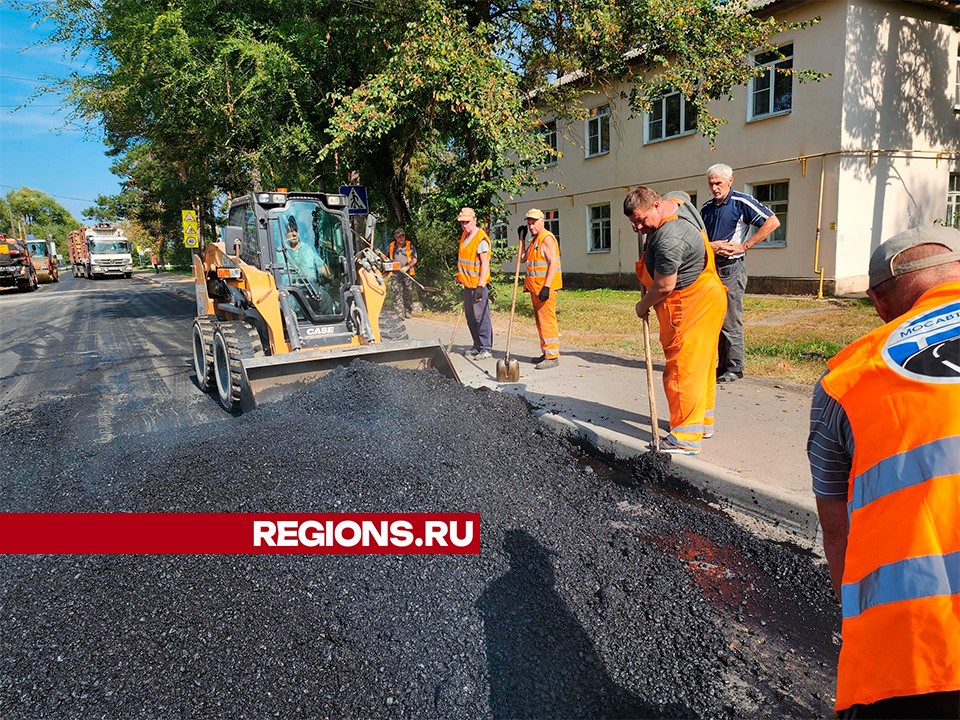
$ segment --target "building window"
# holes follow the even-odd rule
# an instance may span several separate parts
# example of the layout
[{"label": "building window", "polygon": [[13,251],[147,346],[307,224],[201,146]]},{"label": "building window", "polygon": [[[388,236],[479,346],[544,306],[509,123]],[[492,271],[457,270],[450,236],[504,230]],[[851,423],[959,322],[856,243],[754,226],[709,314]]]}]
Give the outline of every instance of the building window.
[{"label": "building window", "polygon": [[956,76],[955,99],[955,109],[960,110],[960,44],[959,42],[957,47],[956,68]]},{"label": "building window", "polygon": [[544,157],[543,164],[548,165],[556,164],[559,152],[558,143],[557,125],[556,121],[550,121],[542,124],[541,128],[544,144],[548,146],[551,152],[547,152]]},{"label": "building window", "polygon": [[506,222],[497,222],[492,229],[492,246],[495,248],[505,248],[509,246],[508,229]]},{"label": "building window", "polygon": [[949,188],[947,198],[947,211],[945,221],[946,225],[960,229],[960,173],[951,173],[949,177]]},{"label": "building window", "polygon": [[693,208],[699,211],[698,196],[696,192],[689,192],[687,193],[690,197],[690,203]]},{"label": "building window", "polygon": [[753,247],[772,247],[781,248],[787,246],[788,208],[789,182],[784,181],[761,184],[757,184],[747,187],[747,192],[777,215],[780,225],[767,239]]},{"label": "building window", "polygon": [[758,54],[755,58],[755,65],[765,68],[762,75],[751,80],[749,90],[751,119],[789,112],[792,107],[792,76],[789,71],[793,68],[793,43],[782,46],[778,50]]},{"label": "building window", "polygon": [[696,131],[697,121],[697,113],[695,105],[687,102],[686,98],[679,92],[674,92],[654,101],[651,111],[646,115],[646,143],[690,134]]},{"label": "building window", "polygon": [[611,250],[611,207],[609,203],[588,207],[589,226],[588,231],[588,253],[608,252]]},{"label": "building window", "polygon": [[560,239],[560,223],[558,210],[554,209],[545,211],[545,218],[544,225],[545,229],[553,234],[559,245]]},{"label": "building window", "polygon": [[591,110],[586,122],[586,157],[589,157],[609,153],[610,141],[610,106],[603,106]]}]

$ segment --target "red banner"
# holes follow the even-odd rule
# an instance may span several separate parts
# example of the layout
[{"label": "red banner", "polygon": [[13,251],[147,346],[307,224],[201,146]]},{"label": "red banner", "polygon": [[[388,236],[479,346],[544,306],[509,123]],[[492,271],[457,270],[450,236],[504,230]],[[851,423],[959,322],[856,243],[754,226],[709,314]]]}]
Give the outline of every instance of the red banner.
[{"label": "red banner", "polygon": [[319,514],[265,513],[0,513],[0,554],[469,554],[478,554],[480,550],[480,515],[476,513],[324,513]]}]

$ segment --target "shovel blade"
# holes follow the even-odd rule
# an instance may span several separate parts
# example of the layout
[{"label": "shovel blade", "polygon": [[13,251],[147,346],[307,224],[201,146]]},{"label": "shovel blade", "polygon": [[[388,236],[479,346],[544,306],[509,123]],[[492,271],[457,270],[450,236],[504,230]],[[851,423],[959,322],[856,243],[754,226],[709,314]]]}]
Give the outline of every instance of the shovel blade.
[{"label": "shovel blade", "polygon": [[498,382],[518,382],[520,377],[520,368],[518,360],[506,360],[502,359],[497,361],[496,376]]},{"label": "shovel blade", "polygon": [[508,382],[508,373],[507,364],[505,360],[499,359],[496,364],[496,377],[498,382]]}]

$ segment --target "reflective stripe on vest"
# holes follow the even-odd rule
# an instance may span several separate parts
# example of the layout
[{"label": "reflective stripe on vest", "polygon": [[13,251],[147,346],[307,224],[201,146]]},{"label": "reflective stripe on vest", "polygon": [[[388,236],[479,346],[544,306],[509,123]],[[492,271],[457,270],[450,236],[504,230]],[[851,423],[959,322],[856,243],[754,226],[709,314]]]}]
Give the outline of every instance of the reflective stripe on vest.
[{"label": "reflective stripe on vest", "polygon": [[482,281],[485,285],[489,279],[489,267],[485,278],[480,279],[481,265],[477,250],[482,240],[490,241],[482,229],[477,229],[472,239],[464,244],[466,233],[461,236],[458,255],[458,262],[457,281],[465,287],[476,288]]},{"label": "reflective stripe on vest", "polygon": [[960,413],[949,408],[960,408],[960,373],[947,363],[960,341],[960,316],[952,307],[960,296],[960,282],[946,282],[922,294],[909,312],[851,344],[829,362],[830,370],[822,380],[823,389],[841,405],[850,422],[854,444],[847,505],[849,525],[841,591],[842,641],[837,675],[836,710],[895,697],[960,689]]},{"label": "reflective stripe on vest", "polygon": [[549,287],[553,290],[562,289],[562,276],[559,255],[559,246],[554,235],[548,231],[544,230],[535,238],[531,242],[527,249],[525,261],[525,271],[524,290],[537,293],[544,285],[549,268],[549,263],[542,251],[542,244],[549,238],[553,240],[557,247],[558,259],[558,267]]},{"label": "reflective stripe on vest", "polygon": [[935,555],[911,558],[895,563],[882,566],[858,582],[843,585],[841,605],[844,619],[855,617],[872,607],[886,603],[943,595],[951,595],[960,592],[960,550],[943,556]]}]

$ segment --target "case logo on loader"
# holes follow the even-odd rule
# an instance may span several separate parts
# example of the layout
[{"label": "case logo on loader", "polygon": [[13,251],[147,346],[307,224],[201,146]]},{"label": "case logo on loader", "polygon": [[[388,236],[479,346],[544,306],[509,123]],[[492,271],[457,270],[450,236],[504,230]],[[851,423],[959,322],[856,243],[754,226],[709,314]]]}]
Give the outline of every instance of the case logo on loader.
[{"label": "case logo on loader", "polygon": [[309,336],[312,335],[316,335],[333,334],[335,329],[331,326],[316,326],[307,328],[305,334]]}]

